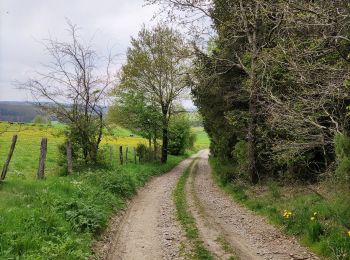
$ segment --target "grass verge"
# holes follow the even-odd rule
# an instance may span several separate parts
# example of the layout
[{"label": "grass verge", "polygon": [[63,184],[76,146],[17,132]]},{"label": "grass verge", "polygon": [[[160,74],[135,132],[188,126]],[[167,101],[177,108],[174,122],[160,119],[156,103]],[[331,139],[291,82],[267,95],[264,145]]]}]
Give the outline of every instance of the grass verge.
[{"label": "grass verge", "polygon": [[91,247],[93,241],[105,228],[109,218],[112,214],[125,206],[126,200],[135,194],[136,190],[153,176],[166,172],[180,162],[184,157],[169,156],[168,163],[164,165],[158,164],[130,164],[110,169],[88,169],[70,176],[61,177],[51,176],[44,180],[39,181],[25,175],[13,176],[0,185],[0,259],[86,259],[92,254]]},{"label": "grass verge", "polygon": [[210,163],[212,167],[215,181],[226,192],[231,195],[233,199],[252,210],[267,217],[272,223],[282,228],[287,234],[296,236],[301,243],[309,247],[317,254],[321,256],[333,259],[350,259],[350,194],[342,189],[337,190],[328,188],[328,192],[326,197],[303,186],[283,187],[272,181],[267,184],[253,187],[237,181],[227,181],[227,176],[231,174],[232,167],[224,164],[215,158],[211,158]]},{"label": "grass verge", "polygon": [[209,251],[204,247],[203,241],[200,240],[199,236],[199,232],[196,226],[196,223],[194,218],[188,210],[187,207],[187,202],[185,190],[186,183],[190,173],[193,167],[197,160],[194,160],[188,168],[184,172],[179,179],[179,180],[173,193],[173,197],[175,204],[177,217],[182,226],[185,232],[187,238],[190,242],[193,247],[189,257],[192,259],[213,259],[213,257]]}]

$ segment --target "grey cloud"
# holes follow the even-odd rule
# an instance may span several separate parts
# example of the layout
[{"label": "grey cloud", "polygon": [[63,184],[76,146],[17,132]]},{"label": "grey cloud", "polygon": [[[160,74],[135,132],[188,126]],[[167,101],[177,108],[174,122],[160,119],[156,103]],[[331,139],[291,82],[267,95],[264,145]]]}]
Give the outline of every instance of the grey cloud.
[{"label": "grey cloud", "polygon": [[143,7],[143,0],[55,0],[33,0],[29,1],[17,0],[0,0],[0,100],[28,100],[28,94],[18,90],[12,85],[12,81],[23,81],[36,69],[40,68],[40,64],[49,61],[39,41],[50,36],[62,40],[67,40],[69,36],[66,30],[66,17],[81,28],[81,36],[87,41],[94,35],[93,42],[99,53],[105,54],[108,48],[113,47],[113,53],[124,54],[130,40],[130,36],[136,35],[143,23],[149,23],[157,7]]}]

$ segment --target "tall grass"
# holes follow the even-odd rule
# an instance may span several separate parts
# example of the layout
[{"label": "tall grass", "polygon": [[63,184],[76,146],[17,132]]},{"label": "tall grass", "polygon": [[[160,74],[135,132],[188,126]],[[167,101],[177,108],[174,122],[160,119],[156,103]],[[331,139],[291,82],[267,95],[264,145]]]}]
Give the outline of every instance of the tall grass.
[{"label": "tall grass", "polygon": [[125,201],[135,193],[138,187],[142,186],[150,177],[168,171],[184,158],[169,156],[169,162],[163,165],[157,164],[131,164],[117,167],[113,169],[87,170],[64,177],[52,176],[42,181],[24,176],[14,176],[0,185],[0,259],[85,259],[92,253],[90,247],[93,240],[104,229],[111,214],[125,206]]}]

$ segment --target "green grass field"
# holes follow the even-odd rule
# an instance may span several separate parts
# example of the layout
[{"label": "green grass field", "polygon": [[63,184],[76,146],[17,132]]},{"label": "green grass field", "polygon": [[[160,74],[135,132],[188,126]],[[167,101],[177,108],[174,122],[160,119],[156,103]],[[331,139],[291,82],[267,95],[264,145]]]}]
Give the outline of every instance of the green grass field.
[{"label": "green grass field", "polygon": [[203,127],[195,127],[193,128],[192,129],[193,133],[197,134],[196,135],[196,139],[195,146],[198,150],[206,148],[209,148],[210,141],[209,140],[208,134],[204,131]]},{"label": "green grass field", "polygon": [[[104,149],[107,145],[113,147],[113,163],[105,167],[88,169],[82,169],[71,176],[59,176],[59,167],[57,163],[59,158],[58,147],[64,140],[62,133],[64,125],[56,125],[52,126],[25,124],[11,124],[0,122],[0,163],[5,162],[13,134],[18,134],[18,140],[5,182],[0,183],[0,259],[87,259],[92,253],[91,246],[94,240],[104,229],[110,216],[117,211],[125,206],[125,201],[135,193],[138,187],[142,186],[150,177],[168,171],[188,155],[180,156],[169,156],[167,164],[152,163],[119,165],[118,160],[117,146],[127,146],[131,148],[147,141],[137,136],[131,137],[129,130],[118,128],[113,128],[113,135],[105,136],[100,147],[107,152],[105,156],[109,157],[109,149]],[[40,142],[42,137],[48,137],[48,151],[47,155],[45,179],[40,181],[35,178],[38,164]],[[203,130],[198,129],[197,133],[204,136]],[[130,159],[132,159],[130,148]],[[199,140],[203,140],[202,136]]]}]

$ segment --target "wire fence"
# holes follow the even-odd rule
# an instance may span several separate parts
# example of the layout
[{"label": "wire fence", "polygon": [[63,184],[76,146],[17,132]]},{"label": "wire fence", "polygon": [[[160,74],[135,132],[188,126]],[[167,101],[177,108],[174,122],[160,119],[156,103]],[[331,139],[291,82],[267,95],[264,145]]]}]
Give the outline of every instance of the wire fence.
[{"label": "wire fence", "polygon": [[[65,143],[64,130],[62,127],[55,127],[47,125],[40,125],[16,123],[10,123],[0,122],[0,163],[4,163],[4,168],[9,155],[12,139],[14,135],[18,136],[13,153],[12,157],[9,163],[8,175],[16,175],[26,177],[36,177],[38,168],[41,151],[41,143],[43,138],[47,138],[47,142],[45,164],[45,176],[55,175],[62,167],[59,163],[64,164],[67,159],[59,150],[59,146]],[[121,164],[134,163],[138,163],[139,159],[136,153],[136,147],[138,143],[145,143],[145,139],[138,137],[131,137],[117,138],[113,136],[107,136],[102,142],[100,147],[104,157],[105,161],[109,161],[111,166],[116,166]]]}]

